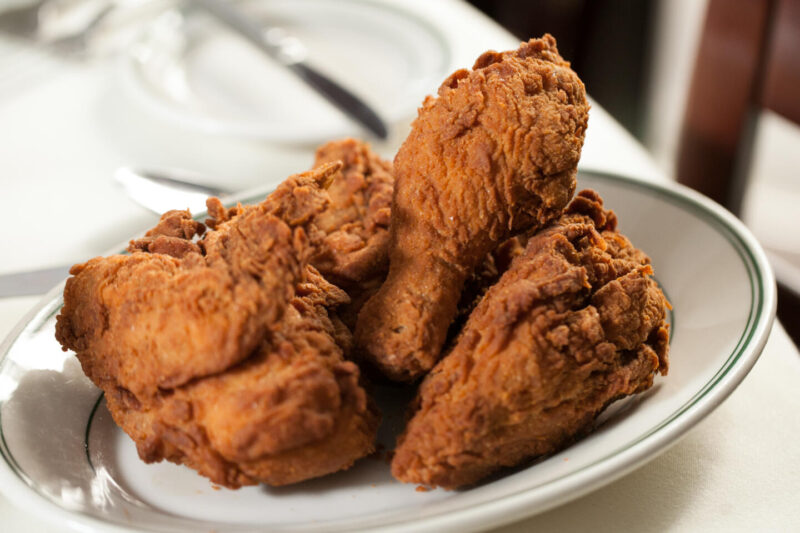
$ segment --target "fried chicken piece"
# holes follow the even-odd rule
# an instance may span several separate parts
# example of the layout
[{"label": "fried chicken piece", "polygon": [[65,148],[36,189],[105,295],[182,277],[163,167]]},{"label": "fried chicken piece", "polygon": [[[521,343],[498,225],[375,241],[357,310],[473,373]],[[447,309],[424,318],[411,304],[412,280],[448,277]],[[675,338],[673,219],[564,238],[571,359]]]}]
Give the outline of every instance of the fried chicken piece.
[{"label": "fried chicken piece", "polygon": [[342,161],[342,170],[334,176],[327,190],[331,201],[324,210],[315,216],[314,222],[317,229],[322,234],[310,261],[327,279],[345,290],[351,298],[351,302],[340,307],[337,311],[349,328],[354,328],[358,312],[363,304],[382,284],[388,271],[389,228],[394,180],[391,164],[372,152],[368,144],[351,138],[328,142],[317,149],[314,168],[331,162]]},{"label": "fried chicken piece", "polygon": [[466,281],[460,297],[456,314],[449,328],[445,350],[452,347],[452,343],[477,305],[491,286],[495,284],[510,265],[513,259],[523,253],[528,238],[524,235],[517,235],[504,242],[496,249],[489,253],[485,259]]},{"label": "fried chicken piece", "polygon": [[355,364],[344,360],[341,345],[347,343],[348,329],[337,327],[326,310],[349,301],[345,293],[329,283],[309,266],[306,280],[295,287],[296,296],[292,298],[272,339],[246,360],[222,373],[195,380],[143,404],[119,386],[104,386],[108,405],[114,419],[135,441],[140,457],[148,463],[165,459],[191,467],[217,484],[232,488],[262,482],[273,486],[286,485],[348,468],[358,459],[372,452],[380,416],[359,382],[359,371]]},{"label": "fried chicken piece", "polygon": [[465,282],[490,251],[511,236],[526,229],[541,227],[558,216],[574,193],[576,169],[589,116],[584,85],[557,52],[555,38],[549,35],[523,43],[518,50],[501,53],[487,52],[478,58],[472,70],[457,70],[440,86],[437,98],[428,97],[394,161],[395,185],[390,232],[390,272],[379,292],[369,300],[360,313],[356,331],[356,343],[385,374],[394,380],[411,381],[431,368],[438,359]]},{"label": "fried chicken piece", "polygon": [[391,164],[372,152],[368,144],[349,138],[327,143],[316,150],[314,169],[340,160],[343,168],[333,178],[327,190],[330,200],[328,206],[320,213],[315,216],[315,225],[324,235],[310,261],[330,281],[341,286],[354,286],[366,280],[386,273],[388,269],[388,258],[389,228],[394,181]]},{"label": "fried chicken piece", "polygon": [[208,200],[210,232],[186,211],[168,211],[155,228],[129,246],[130,255],[98,258],[73,268],[64,293],[64,306],[57,320],[56,336],[64,348],[75,350],[86,375],[106,393],[109,410],[117,423],[132,437],[143,460],[150,462],[165,459],[192,467],[216,483],[232,488],[262,482],[280,486],[344,469],[373,450],[379,416],[359,382],[359,368],[344,360],[343,353],[352,343],[349,331],[327,311],[350,301],[346,294],[305,263],[315,250],[306,233],[316,215],[328,205],[327,186],[342,164],[333,162],[287,180],[263,202],[255,206],[224,208],[217,198]]},{"label": "fried chicken piece", "polygon": [[160,390],[182,385],[193,379],[219,373],[251,355],[278,324],[297,282],[301,280],[309,248],[304,226],[328,201],[321,187],[340,168],[336,163],[288,179],[261,204],[240,209],[239,215],[220,224],[196,243],[191,239],[205,229],[192,219],[188,211],[170,211],[144,238],[130,243],[131,254],[97,258],[73,267],[64,292],[64,305],[57,319],[56,336],[63,348],[75,350],[87,376],[98,384],[110,380],[132,392],[138,398],[155,395]]},{"label": "fried chicken piece", "polygon": [[650,276],[649,259],[616,230],[616,216],[602,208],[602,201],[594,191],[584,191],[572,202],[564,215],[552,226],[533,236],[522,254],[487,293],[471,315],[453,350],[425,377],[414,403],[413,416],[399,439],[391,470],[400,481],[452,488],[473,484],[496,470],[557,451],[591,429],[592,422],[607,405],[617,399],[650,388],[655,373],[666,374],[668,367],[668,331],[665,319],[667,300]]}]

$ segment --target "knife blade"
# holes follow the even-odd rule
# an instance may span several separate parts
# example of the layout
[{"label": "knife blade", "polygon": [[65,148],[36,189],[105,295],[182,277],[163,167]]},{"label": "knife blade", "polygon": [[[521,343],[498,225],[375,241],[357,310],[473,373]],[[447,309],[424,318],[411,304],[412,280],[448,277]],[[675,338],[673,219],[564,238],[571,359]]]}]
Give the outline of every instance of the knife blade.
[{"label": "knife blade", "polygon": [[253,44],[267,55],[285,66],[307,84],[349,117],[365,127],[380,139],[387,139],[387,129],[385,124],[376,112],[352,92],[304,62],[304,48],[296,38],[290,36],[280,28],[263,26],[256,23],[225,0],[194,0],[194,4],[201,7],[208,13],[227,25]]},{"label": "knife blade", "polygon": [[22,272],[17,272],[0,275],[0,298],[40,295],[43,294],[55,286],[67,277],[69,273],[70,266],[64,265],[56,267],[32,271]]}]

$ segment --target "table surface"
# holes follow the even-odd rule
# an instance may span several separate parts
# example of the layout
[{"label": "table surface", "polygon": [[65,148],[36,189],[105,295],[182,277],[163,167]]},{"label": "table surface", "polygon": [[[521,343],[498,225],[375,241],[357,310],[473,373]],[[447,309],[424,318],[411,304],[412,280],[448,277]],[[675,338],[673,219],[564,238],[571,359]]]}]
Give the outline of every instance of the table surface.
[{"label": "table surface", "polygon": [[[0,175],[5,223],[0,233],[1,273],[69,264],[103,253],[153,224],[157,217],[130,201],[111,179],[112,170],[122,165],[185,167],[228,178],[222,185],[236,190],[263,184],[264,168],[275,178],[307,168],[313,157],[312,148],[216,138],[178,129],[138,110],[121,96],[115,66],[107,61],[84,64],[63,61],[0,36],[0,81],[0,103]],[[800,380],[800,354],[777,322],[757,366],[728,400],[673,447],[638,470],[593,493],[522,522],[500,528],[501,532],[593,530],[599,531],[766,530],[800,530],[800,445],[800,397],[796,385]],[[594,102],[581,163],[581,168],[629,175],[655,181],[667,181],[642,146]],[[455,0],[414,1],[402,5],[433,21],[448,20],[442,28],[451,44],[454,65],[469,65],[482,50],[516,47],[517,40],[469,6]],[[14,507],[0,494],[0,532],[63,531],[63,526],[46,523]],[[38,301],[39,297],[0,298],[0,339]],[[396,125],[391,139],[373,147],[383,155],[391,158],[408,130],[408,123]]]}]

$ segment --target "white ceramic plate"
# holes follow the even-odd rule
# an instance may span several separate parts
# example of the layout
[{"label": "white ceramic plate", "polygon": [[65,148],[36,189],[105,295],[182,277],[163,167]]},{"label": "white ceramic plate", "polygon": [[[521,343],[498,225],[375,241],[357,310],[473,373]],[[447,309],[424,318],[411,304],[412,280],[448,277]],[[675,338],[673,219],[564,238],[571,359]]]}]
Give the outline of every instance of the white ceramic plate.
[{"label": "white ceramic plate", "polygon": [[[130,93],[144,106],[159,116],[187,127],[210,133],[285,142],[314,142],[346,135],[363,134],[358,126],[287,70],[225,27],[202,12],[172,10],[164,14],[142,33],[125,58],[122,78]],[[240,4],[255,18],[283,29],[301,41],[307,50],[307,62],[353,91],[372,107],[390,124],[413,116],[424,97],[450,70],[450,53],[446,43],[435,27],[400,8],[356,0],[272,0],[263,3],[250,0]]]},{"label": "white ceramic plate", "polygon": [[[51,292],[0,346],[0,487],[10,500],[38,515],[82,530],[237,531],[337,531],[365,529],[462,532],[505,523],[542,511],[607,484],[658,454],[722,402],[744,378],[762,351],[775,313],[775,282],[762,250],[738,220],[711,201],[677,185],[655,185],[620,177],[582,174],[578,186],[596,188],[620,217],[622,230],[652,257],[657,277],[673,305],[670,373],[646,393],[615,404],[601,416],[593,433],[558,454],[504,474],[470,490],[417,492],[414,487],[394,481],[384,460],[363,459],[351,470],[286,488],[251,487],[235,491],[216,488],[189,469],[166,463],[148,466],[137,459],[134,445],[112,422],[98,390],[84,376],[73,354],[62,352],[54,339],[54,321],[61,305],[60,287]],[[386,402],[395,392],[383,388],[379,398],[387,415],[379,438],[389,450],[402,419],[400,400]]]}]

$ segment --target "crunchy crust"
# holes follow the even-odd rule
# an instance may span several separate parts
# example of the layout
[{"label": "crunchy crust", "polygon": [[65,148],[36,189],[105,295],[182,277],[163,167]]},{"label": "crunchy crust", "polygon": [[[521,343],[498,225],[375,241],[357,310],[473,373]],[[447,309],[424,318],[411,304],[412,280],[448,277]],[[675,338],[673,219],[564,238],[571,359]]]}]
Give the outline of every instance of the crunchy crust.
[{"label": "crunchy crust", "polygon": [[667,301],[651,277],[650,260],[615,229],[616,217],[602,208],[601,198],[589,190],[579,194],[559,221],[531,238],[524,253],[515,259],[496,285],[492,286],[471,315],[453,350],[434,368],[421,385],[407,428],[399,439],[391,470],[400,481],[453,488],[475,483],[497,469],[558,450],[591,428],[592,421],[612,400],[650,388],[655,373],[668,371],[668,331],[665,321]]},{"label": "crunchy crust", "polygon": [[441,85],[437,97],[428,97],[393,163],[396,180],[392,210],[389,277],[378,293],[363,307],[356,329],[356,342],[371,361],[393,380],[411,381],[430,369],[437,361],[466,279],[493,249],[517,232],[542,226],[559,215],[574,192],[575,176],[588,118],[588,107],[582,82],[558,54],[554,38],[548,35],[522,44],[519,49],[502,53],[488,52],[479,57],[472,70],[458,70]]}]

